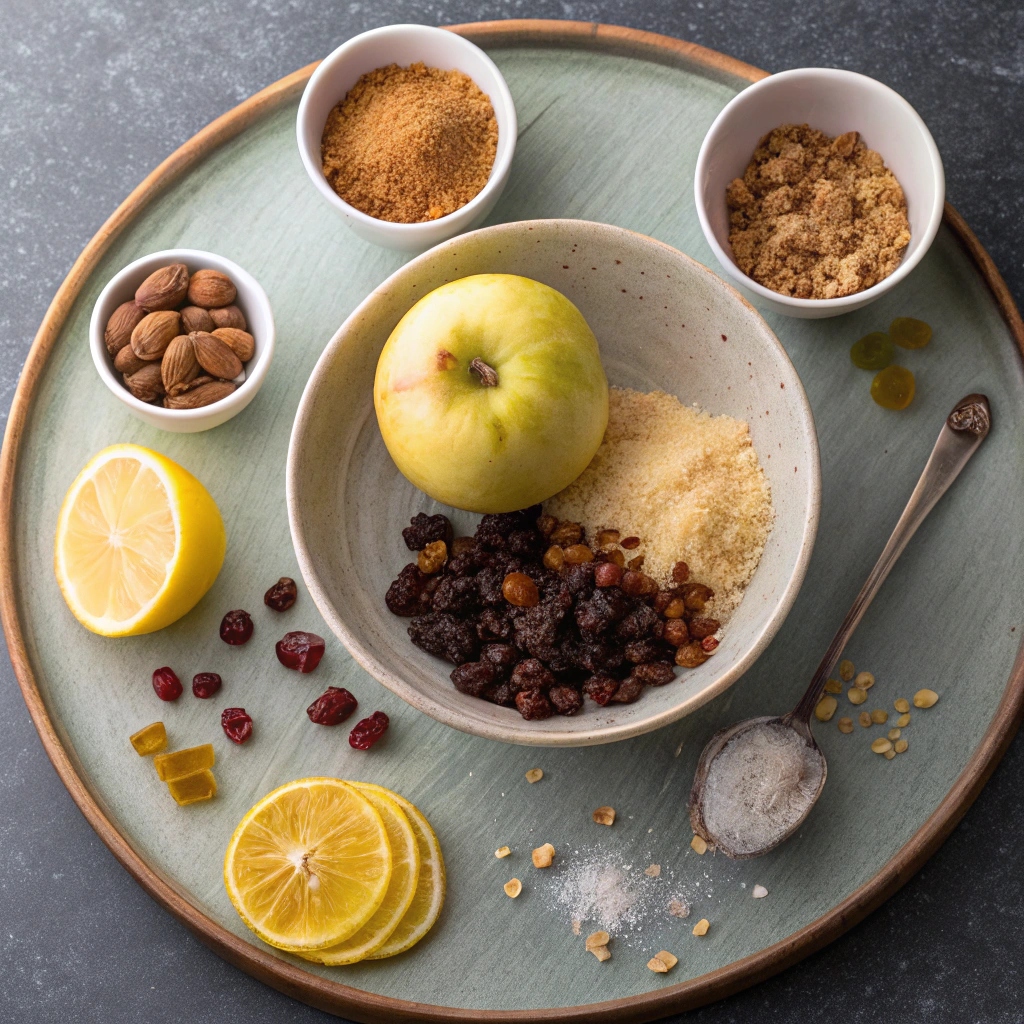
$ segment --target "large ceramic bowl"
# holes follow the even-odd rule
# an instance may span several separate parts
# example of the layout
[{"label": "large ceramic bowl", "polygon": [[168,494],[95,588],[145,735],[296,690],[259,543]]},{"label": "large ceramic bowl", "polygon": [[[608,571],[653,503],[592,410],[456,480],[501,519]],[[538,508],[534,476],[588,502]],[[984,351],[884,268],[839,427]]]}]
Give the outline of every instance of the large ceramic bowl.
[{"label": "large ceramic bowl", "polygon": [[[700,264],[664,244],[619,228],[581,221],[551,220],[495,225],[446,242],[402,267],[352,313],[325,349],[305,389],[293,429],[288,456],[287,485],[291,531],[304,580],[327,623],[365,669],[413,706],[459,730],[508,742],[551,746],[599,744],[636,735],[678,720],[729,687],[754,663],[783,623],[804,578],[818,523],[820,484],[818,450],[812,414],[795,368],[769,327],[736,291]],[[664,389],[713,413],[727,413],[747,420],[773,492],[775,520],[761,563],[714,656],[696,670],[680,671],[676,683],[648,689],[637,703],[599,708],[589,701],[578,715],[527,723],[516,711],[461,694],[448,679],[452,666],[415,648],[407,637],[408,620],[390,615],[382,600],[390,581],[410,559],[400,531],[417,511],[443,511],[454,520],[457,532],[471,532],[478,517],[437,505],[402,478],[383,445],[372,406],[372,385],[379,352],[401,317],[423,295],[446,281],[486,271],[526,275],[561,290],[579,307],[596,334],[610,383],[645,390]]]}]

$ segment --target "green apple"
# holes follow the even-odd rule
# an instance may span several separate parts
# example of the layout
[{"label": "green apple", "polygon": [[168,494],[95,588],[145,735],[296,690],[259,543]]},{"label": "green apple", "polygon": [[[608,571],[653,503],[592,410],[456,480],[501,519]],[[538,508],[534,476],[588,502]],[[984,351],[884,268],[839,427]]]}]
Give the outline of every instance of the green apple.
[{"label": "green apple", "polygon": [[595,336],[577,307],[557,290],[522,276],[484,273],[447,283],[421,298],[403,317],[383,347],[375,375],[374,404],[382,437],[398,468],[413,484],[441,503],[474,512],[495,513],[524,508],[553,496],[577,478],[589,464],[602,441],[608,418],[608,387]]}]

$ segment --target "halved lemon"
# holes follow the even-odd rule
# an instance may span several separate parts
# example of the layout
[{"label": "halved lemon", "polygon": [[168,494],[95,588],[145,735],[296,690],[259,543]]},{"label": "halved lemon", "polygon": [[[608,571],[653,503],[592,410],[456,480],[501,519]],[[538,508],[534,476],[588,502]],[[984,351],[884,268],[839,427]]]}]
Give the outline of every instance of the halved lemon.
[{"label": "halved lemon", "polygon": [[420,869],[420,855],[416,836],[405,813],[395,800],[378,787],[350,783],[370,801],[381,816],[390,844],[392,855],[392,876],[384,900],[367,923],[346,941],[311,953],[299,953],[303,957],[331,966],[355,963],[381,947],[395,930],[408,910],[416,892]]},{"label": "halved lemon", "polygon": [[439,842],[425,816],[410,802],[403,797],[383,787],[367,783],[353,783],[362,793],[381,792],[395,801],[405,813],[416,836],[420,854],[420,873],[416,891],[408,910],[398,926],[381,946],[367,955],[366,959],[379,959],[402,953],[416,944],[430,931],[440,914],[445,897],[446,881],[444,862]]},{"label": "halved lemon", "polygon": [[120,444],[103,449],[84,467],[67,492],[59,514],[55,547],[55,569],[59,586],[72,613],[88,630],[110,637],[144,634],[163,628],[190,611],[214,582],[224,559],[226,536],[218,507],[201,483],[180,465],[154,451],[136,445]]},{"label": "halved lemon", "polygon": [[349,938],[367,923],[385,898],[392,873],[392,856],[383,820],[369,800],[345,782],[329,778],[306,778],[280,786],[254,805],[238,825],[227,847],[224,866],[225,883],[229,897],[245,923],[267,944],[294,952],[324,948]]}]

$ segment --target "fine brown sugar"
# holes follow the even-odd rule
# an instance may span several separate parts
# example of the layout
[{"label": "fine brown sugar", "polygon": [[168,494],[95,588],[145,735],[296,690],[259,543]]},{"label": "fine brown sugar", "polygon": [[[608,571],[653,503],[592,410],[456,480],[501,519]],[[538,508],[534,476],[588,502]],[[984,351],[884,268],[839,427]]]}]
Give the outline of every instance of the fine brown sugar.
[{"label": "fine brown sugar", "polygon": [[416,62],[405,69],[394,63],[363,75],[328,117],[321,141],[322,169],[331,187],[346,202],[370,216],[392,222],[413,223],[437,219],[461,208],[479,193],[488,180],[497,149],[498,127],[490,100],[467,75],[455,70],[439,70]]},{"label": "fine brown sugar", "polygon": [[779,126],[761,140],[742,178],[732,180],[725,195],[730,214],[730,242],[737,265],[746,274],[772,291],[799,298],[824,299],[854,294],[878,283],[895,271],[910,240],[906,201],[900,184],[878,153],[867,148],[855,130],[833,138],[804,124]]}]

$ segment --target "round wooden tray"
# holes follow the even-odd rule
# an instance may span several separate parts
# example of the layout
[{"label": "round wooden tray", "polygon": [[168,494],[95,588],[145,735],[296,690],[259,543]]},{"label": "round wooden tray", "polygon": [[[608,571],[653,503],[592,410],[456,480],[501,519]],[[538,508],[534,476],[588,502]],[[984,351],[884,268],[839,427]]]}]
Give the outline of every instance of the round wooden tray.
[{"label": "round wooden tray", "polygon": [[[290,111],[314,66],[275,83],[214,122],[172,155],[133,192],[87,246],[57,293],[34,341],[11,409],[0,466],[0,611],[15,672],[46,751],[77,804],[111,851],[144,888],[225,959],[298,1000],[363,1021],[642,1021],[707,1003],[770,976],[831,941],[895,892],[943,841],[979,792],[1017,730],[1024,705],[1024,671],[1013,632],[1024,608],[1017,593],[1022,554],[990,551],[973,523],[1024,504],[1012,440],[1022,432],[1024,324],[1004,284],[978,240],[950,206],[933,252],[891,298],[835,322],[769,319],[798,366],[819,420],[825,499],[818,548],[803,592],[783,631],[755,668],[718,702],[658,734],[590,752],[518,750],[456,734],[398,704],[331,643],[325,678],[296,696],[294,680],[265,679],[274,629],[317,627],[307,595],[285,627],[258,622],[258,658],[219,651],[215,624],[226,607],[256,606],[267,581],[294,567],[284,511],[284,451],[298,395],[321,347],[363,293],[398,265],[400,257],[364,246],[325,216],[294,157]],[[493,53],[509,79],[520,112],[521,140],[511,183],[493,219],[566,215],[606,220],[655,235],[714,267],[693,215],[691,181],[697,146],[712,116],[737,90],[766,73],[692,44],[633,30],[576,22],[507,21],[454,28]],[[699,748],[718,724],[791,704],[894,521],[945,413],[960,395],[977,388],[993,398],[996,427],[985,450],[922,530],[858,633],[850,654],[876,673],[883,706],[929,681],[944,699],[910,728],[912,752],[890,763],[867,754],[864,740],[821,729],[831,769],[825,796],[803,833],[748,869],[697,859],[687,846],[685,792]],[[445,845],[451,888],[446,914],[418,953],[356,969],[319,969],[261,946],[233,916],[212,864],[243,809],[281,780],[320,772],[378,780],[409,795],[431,816]],[[209,435],[169,435],[144,427],[107,401],[87,359],[84,325],[98,289],[118,267],[142,252],[188,243],[234,256],[266,284],[279,321],[279,361],[253,407]],[[107,642],[80,631],[63,610],[48,561],[56,507],[76,470],[94,450],[116,440],[137,440],[179,459],[210,485],[228,523],[231,544],[222,578],[193,614],[156,637]],[[652,949],[673,948],[681,964],[666,978],[646,972],[642,941],[622,941],[609,965],[592,964],[565,921],[554,927],[550,899],[507,901],[500,890],[506,875],[533,869],[492,860],[490,850],[508,840],[521,852],[550,838],[565,851],[596,842],[660,861],[680,878],[709,873],[720,892],[694,907],[714,922],[707,941],[678,926],[670,941],[651,928]],[[167,660],[231,662],[225,676],[258,721],[252,748],[218,749],[219,800],[178,812],[127,750],[126,735],[158,713],[147,685],[127,687]],[[865,376],[847,364],[849,341],[903,313],[935,321],[936,343],[911,358],[922,392],[909,413],[894,417],[871,405]],[[395,720],[388,748],[361,759],[301,727],[308,692],[342,681]],[[188,703],[160,708],[176,743],[210,738],[213,709]],[[588,811],[603,802],[620,808],[616,828],[594,837]],[[773,897],[755,904],[737,898],[739,882],[766,881]],[[580,92],[557,121],[558,75],[571,76]],[[526,787],[521,774],[536,761],[549,773],[538,787]],[[619,114],[621,138],[597,122]]]}]

